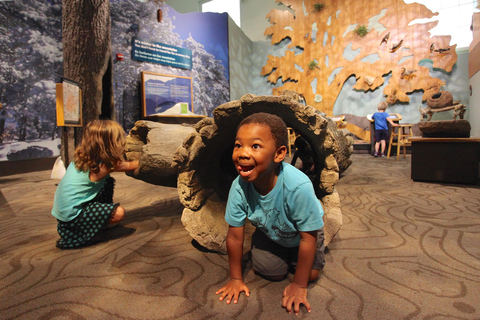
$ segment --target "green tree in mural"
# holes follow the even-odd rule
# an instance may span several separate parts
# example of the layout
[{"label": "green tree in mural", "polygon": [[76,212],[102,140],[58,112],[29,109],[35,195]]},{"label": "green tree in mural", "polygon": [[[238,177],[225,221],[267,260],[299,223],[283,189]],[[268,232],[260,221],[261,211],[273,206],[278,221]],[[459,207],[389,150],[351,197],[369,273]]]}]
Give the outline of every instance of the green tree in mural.
[{"label": "green tree in mural", "polygon": [[[384,84],[384,76],[391,74],[390,82],[382,91],[391,105],[397,101],[409,102],[408,94],[420,90],[424,90],[423,101],[439,89],[442,84],[441,80],[430,76],[428,67],[419,65],[422,59],[433,60],[433,67],[450,72],[456,60],[455,46],[449,46],[450,36],[440,36],[430,37],[429,30],[435,27],[438,21],[420,24],[410,24],[416,19],[434,17],[433,13],[424,6],[417,3],[406,4],[401,0],[389,0],[367,1],[350,0],[342,1],[329,0],[321,1],[324,5],[321,10],[315,10],[316,0],[277,0],[292,10],[272,10],[267,16],[272,26],[266,29],[265,35],[271,36],[271,44],[277,44],[283,41],[291,41],[284,55],[279,57],[270,55],[260,74],[268,76],[268,81],[275,84],[281,78],[284,84],[273,89],[273,94],[280,94],[284,89],[294,90],[303,95],[307,103],[332,116],[334,103],[342,88],[343,83],[351,76],[355,75],[357,82],[354,88],[363,91],[374,90]],[[367,32],[361,36],[355,30],[360,26],[366,26]],[[313,62],[316,68],[308,68]]]}]

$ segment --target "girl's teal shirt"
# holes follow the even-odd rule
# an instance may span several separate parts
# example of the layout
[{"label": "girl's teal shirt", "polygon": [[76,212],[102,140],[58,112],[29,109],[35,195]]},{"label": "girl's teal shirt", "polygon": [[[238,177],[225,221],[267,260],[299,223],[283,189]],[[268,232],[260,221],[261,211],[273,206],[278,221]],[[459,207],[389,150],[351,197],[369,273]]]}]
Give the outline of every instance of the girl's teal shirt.
[{"label": "girl's teal shirt", "polygon": [[95,198],[95,197],[102,188],[108,175],[98,182],[92,182],[89,177],[90,171],[78,171],[72,161],[69,165],[64,176],[60,182],[55,193],[52,214],[54,217],[61,221],[66,222],[73,220],[80,214],[84,204]]}]

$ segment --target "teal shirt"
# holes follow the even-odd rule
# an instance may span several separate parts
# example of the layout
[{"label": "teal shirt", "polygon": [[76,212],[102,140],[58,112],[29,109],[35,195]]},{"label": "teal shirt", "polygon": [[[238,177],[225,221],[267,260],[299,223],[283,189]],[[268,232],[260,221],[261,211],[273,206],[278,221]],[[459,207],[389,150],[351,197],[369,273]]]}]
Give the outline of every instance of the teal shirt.
[{"label": "teal shirt", "polygon": [[60,182],[55,193],[52,214],[54,217],[61,221],[66,222],[73,220],[80,214],[83,207],[83,204],[93,199],[103,187],[106,179],[106,177],[98,182],[92,182],[89,177],[90,171],[83,172],[76,169],[73,161],[68,167],[64,176]]},{"label": "teal shirt", "polygon": [[315,194],[311,181],[304,173],[289,164],[282,162],[280,168],[280,172],[274,187],[267,195],[263,196],[256,191],[252,183],[248,183],[237,177],[232,184],[227,203],[225,219],[228,224],[235,227],[242,227],[248,217],[251,223],[262,231],[272,240],[286,247],[294,247],[300,245],[300,238],[299,231],[305,232],[318,230],[323,227],[323,209]]}]

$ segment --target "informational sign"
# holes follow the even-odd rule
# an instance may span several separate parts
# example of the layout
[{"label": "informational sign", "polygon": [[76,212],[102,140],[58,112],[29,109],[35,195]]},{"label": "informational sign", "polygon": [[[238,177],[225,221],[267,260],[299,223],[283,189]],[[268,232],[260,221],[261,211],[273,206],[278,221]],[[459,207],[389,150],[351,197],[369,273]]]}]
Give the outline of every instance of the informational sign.
[{"label": "informational sign", "polygon": [[151,42],[135,38],[134,37],[132,45],[132,59],[134,60],[147,62],[160,64],[179,68],[188,69],[192,69],[192,50],[187,49],[156,42]]},{"label": "informational sign", "polygon": [[80,117],[80,105],[79,100],[80,92],[78,84],[72,81],[63,78],[63,103],[64,119],[65,123],[78,124]]},{"label": "informational sign", "polygon": [[56,102],[57,126],[82,126],[82,112],[81,108],[82,104],[81,95],[81,91],[79,88],[79,84],[75,82],[65,78],[63,78],[61,84],[56,84]]},{"label": "informational sign", "polygon": [[143,112],[143,117],[155,115],[166,116],[193,115],[192,83],[191,78],[171,75],[160,74],[151,72],[143,71],[142,74]]}]

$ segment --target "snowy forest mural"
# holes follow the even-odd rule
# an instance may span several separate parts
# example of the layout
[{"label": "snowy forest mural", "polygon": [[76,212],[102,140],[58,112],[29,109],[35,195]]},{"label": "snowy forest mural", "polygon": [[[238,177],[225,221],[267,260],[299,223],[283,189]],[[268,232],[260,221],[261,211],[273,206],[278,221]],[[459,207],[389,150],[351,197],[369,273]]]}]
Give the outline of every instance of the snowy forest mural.
[{"label": "snowy forest mural", "polygon": [[[195,114],[211,116],[214,108],[223,103],[229,101],[228,56],[228,14],[198,13],[179,14],[169,6],[154,1],[142,2],[135,0],[111,0],[112,34],[112,52],[114,56],[118,53],[125,55],[123,61],[114,60],[114,91],[117,120],[127,129],[133,127],[134,122],[139,119],[141,111],[140,100],[140,77],[141,71],[146,71],[188,77],[192,77],[193,85],[193,110]],[[179,69],[152,63],[140,62],[131,59],[132,39],[136,37],[153,42],[163,43],[192,50],[192,70]],[[161,24],[157,19],[158,8],[162,10],[163,15]],[[177,29],[185,29],[185,25],[187,30],[183,36],[176,32]],[[202,37],[196,40],[191,34],[195,31]],[[220,47],[219,51],[211,53]],[[204,48],[208,47],[210,52]]]},{"label": "snowy forest mural", "polygon": [[[194,98],[193,105],[195,114],[211,116],[215,107],[229,100],[228,49],[228,14],[197,13],[181,14],[159,1],[119,0],[110,0],[112,33],[113,85],[116,120],[128,131],[141,116],[140,96],[141,70],[181,76],[192,77]],[[0,3],[0,120],[0,161],[47,157],[59,155],[60,148],[59,129],[56,125],[55,100],[55,83],[59,83],[63,74],[62,61],[62,0],[16,0]],[[193,55],[192,70],[187,70],[131,60],[132,39],[135,37],[190,49]],[[176,23],[183,31],[190,22],[195,30],[189,32],[176,33]],[[199,30],[203,31],[198,40],[191,34]],[[117,53],[123,54],[124,60],[118,62],[115,58]],[[163,12],[161,23],[157,19],[158,8]]]},{"label": "snowy forest mural", "polygon": [[59,139],[55,122],[55,83],[59,81],[62,74],[61,13],[61,0],[50,0],[48,1],[22,1],[0,2],[0,102],[3,107],[0,111],[0,161],[5,160],[46,157],[59,154]]}]

